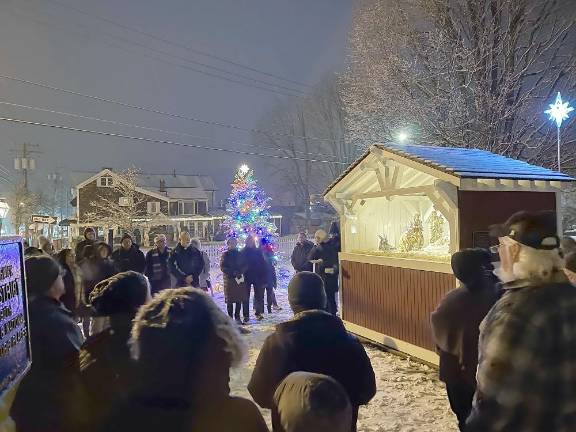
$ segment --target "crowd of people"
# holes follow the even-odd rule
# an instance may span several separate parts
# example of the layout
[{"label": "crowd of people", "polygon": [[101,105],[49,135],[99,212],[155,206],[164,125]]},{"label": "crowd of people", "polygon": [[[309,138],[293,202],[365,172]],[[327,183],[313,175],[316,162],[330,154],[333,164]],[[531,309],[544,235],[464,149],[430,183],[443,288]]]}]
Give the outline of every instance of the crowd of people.
[{"label": "crowd of people", "polygon": [[[78,252],[62,251],[53,258],[44,251],[31,253],[26,259],[31,338],[34,359],[32,367],[19,386],[11,412],[20,432],[114,431],[268,431],[258,406],[271,410],[273,432],[355,432],[359,406],[369,403],[377,391],[373,367],[362,344],[346,330],[336,311],[338,233],[316,232],[314,245],[301,233],[291,258],[296,273],[288,285],[288,299],[294,318],[280,324],[266,339],[260,351],[247,389],[254,401],[230,395],[230,369],[244,360],[247,347],[239,329],[249,317],[249,288],[254,288],[256,317],[264,313],[264,295],[268,287],[274,287],[273,277],[265,270],[271,267],[271,256],[250,237],[240,251],[236,239],[229,239],[220,263],[224,276],[228,317],[209,296],[209,276],[201,275],[208,261],[197,243],[184,233],[174,251],[169,251],[162,236],[156,239],[156,247],[142,260],[129,235],[123,238],[120,252],[112,253],[87,230],[79,266],[109,261],[112,274],[99,281],[88,277],[91,289],[82,286],[93,320],[105,319],[105,324],[86,338],[81,332],[65,290],[77,282],[67,276],[78,263]],[[520,212],[490,230],[499,243],[490,249],[465,249],[454,253],[450,264],[461,286],[449,292],[431,315],[431,329],[440,357],[439,372],[460,429],[467,432],[550,431],[568,432],[576,429],[576,287],[576,242],[568,238],[559,241],[555,215],[549,212]],[[170,271],[184,287],[171,288],[165,275]],[[273,295],[266,298],[269,312],[274,304]]]},{"label": "crowd of people", "polygon": [[[229,394],[230,368],[244,361],[247,349],[240,330],[249,319],[251,288],[257,319],[277,306],[274,292],[277,282],[273,251],[249,236],[241,250],[235,238],[230,238],[220,263],[224,278],[228,317],[212,299],[208,255],[202,252],[200,243],[184,232],[173,251],[169,249],[163,236],[155,238],[155,247],[144,255],[127,234],[122,237],[121,246],[113,253],[107,244],[97,241],[94,230],[87,229],[75,250],[65,249],[56,254],[48,248],[27,248],[25,266],[29,298],[31,344],[34,355],[33,366],[19,386],[11,413],[19,432],[118,431],[269,431],[255,402]],[[266,340],[248,388],[259,407],[272,409],[273,431],[354,431],[359,406],[368,402],[376,392],[375,376],[368,357],[361,343],[346,331],[341,320],[328,307],[324,277],[300,267],[288,286],[288,299],[295,318],[281,326]],[[328,239],[325,235],[316,246],[309,248],[306,259],[316,259],[316,265],[325,270],[331,264],[318,249],[327,250]],[[78,316],[89,317],[90,326],[79,325]],[[297,248],[307,241],[302,234]],[[321,272],[323,276],[337,272]]]}]

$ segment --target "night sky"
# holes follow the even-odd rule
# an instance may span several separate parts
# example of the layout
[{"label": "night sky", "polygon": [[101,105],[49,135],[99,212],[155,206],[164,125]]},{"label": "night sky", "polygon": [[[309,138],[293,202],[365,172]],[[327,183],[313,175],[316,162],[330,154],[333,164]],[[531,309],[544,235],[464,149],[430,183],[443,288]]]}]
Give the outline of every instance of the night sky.
[{"label": "night sky", "polygon": [[[348,0],[166,0],[161,2],[149,0],[0,0],[0,74],[10,76],[191,117],[250,128],[254,127],[259,118],[279,100],[289,100],[294,98],[203,75],[185,68],[193,68],[216,74],[223,73],[185,62],[186,58],[283,86],[307,91],[308,87],[277,80],[125,30],[95,17],[104,17],[177,43],[301,83],[313,85],[327,72],[340,70],[344,65],[347,36],[352,17],[352,2]],[[39,144],[43,154],[38,156],[34,184],[39,185],[51,171],[97,170],[103,167],[122,168],[132,164],[146,172],[171,172],[175,168],[179,173],[212,175],[225,196],[235,168],[246,161],[266,180],[268,159],[88,135],[0,122],[0,163],[15,175],[10,147],[23,142]],[[0,79],[0,101],[49,109],[206,137],[210,140],[168,134],[0,105],[1,116],[95,130],[216,147],[253,151],[251,134],[121,107]],[[7,184],[0,181],[0,195],[6,192]],[[89,12],[83,14],[65,5]]]}]

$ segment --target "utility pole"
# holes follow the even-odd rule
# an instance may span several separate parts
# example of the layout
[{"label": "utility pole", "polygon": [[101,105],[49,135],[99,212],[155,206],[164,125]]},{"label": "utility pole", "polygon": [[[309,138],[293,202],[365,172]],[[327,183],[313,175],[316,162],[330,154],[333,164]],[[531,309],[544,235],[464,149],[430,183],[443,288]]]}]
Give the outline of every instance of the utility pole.
[{"label": "utility pole", "polygon": [[22,171],[23,175],[23,185],[26,192],[28,192],[28,175],[29,171],[35,170],[36,166],[36,161],[32,156],[36,154],[41,154],[42,152],[38,150],[39,146],[38,144],[33,145],[28,143],[25,143],[12,150],[12,153],[16,154],[14,161],[14,168],[18,171]]},{"label": "utility pole", "polygon": [[[50,211],[50,216],[58,217],[56,214],[59,210],[59,221],[61,222],[63,218],[62,191],[63,179],[61,174],[57,171],[48,174],[48,180],[53,182],[53,188],[51,200]],[[53,226],[49,224],[48,228],[49,238],[52,239],[54,232]]]}]

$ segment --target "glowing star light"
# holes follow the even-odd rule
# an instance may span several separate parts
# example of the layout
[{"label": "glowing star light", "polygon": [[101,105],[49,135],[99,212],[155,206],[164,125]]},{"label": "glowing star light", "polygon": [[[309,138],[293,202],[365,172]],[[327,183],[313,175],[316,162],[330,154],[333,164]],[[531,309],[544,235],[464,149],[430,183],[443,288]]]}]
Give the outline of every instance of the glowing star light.
[{"label": "glowing star light", "polygon": [[551,120],[555,121],[558,128],[560,128],[563,121],[564,120],[568,119],[569,115],[574,109],[573,107],[570,107],[568,102],[563,102],[561,96],[559,91],[554,104],[549,104],[549,109],[544,112],[549,115]]},{"label": "glowing star light", "polygon": [[247,172],[248,174],[249,169],[248,165],[244,164],[242,165],[241,165],[239,169],[242,174],[245,175]]}]

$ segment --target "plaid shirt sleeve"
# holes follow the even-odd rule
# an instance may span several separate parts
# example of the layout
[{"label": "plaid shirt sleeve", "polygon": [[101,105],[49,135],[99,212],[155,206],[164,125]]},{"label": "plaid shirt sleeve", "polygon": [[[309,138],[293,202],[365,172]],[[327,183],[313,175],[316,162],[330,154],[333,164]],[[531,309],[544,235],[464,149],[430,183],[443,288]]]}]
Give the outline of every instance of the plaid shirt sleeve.
[{"label": "plaid shirt sleeve", "polygon": [[544,404],[541,391],[546,387],[545,378],[554,372],[543,370],[540,356],[546,351],[545,343],[546,339],[545,321],[552,317],[534,316],[527,318],[506,310],[510,304],[503,298],[486,318],[482,326],[479,349],[479,363],[477,373],[477,389],[472,412],[467,423],[467,432],[484,432],[510,430],[540,430],[537,425],[547,408]]}]

